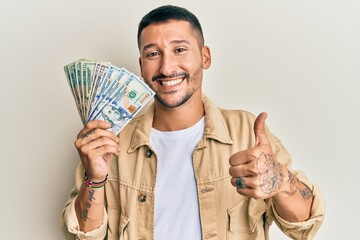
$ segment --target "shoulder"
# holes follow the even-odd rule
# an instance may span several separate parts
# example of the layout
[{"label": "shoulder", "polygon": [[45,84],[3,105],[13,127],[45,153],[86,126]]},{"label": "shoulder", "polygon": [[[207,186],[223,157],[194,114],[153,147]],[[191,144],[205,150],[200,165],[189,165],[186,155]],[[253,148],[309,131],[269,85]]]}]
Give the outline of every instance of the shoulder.
[{"label": "shoulder", "polygon": [[256,118],[256,117],[253,113],[243,110],[232,110],[219,108],[220,111],[226,124],[231,126],[232,125],[236,124],[236,126],[243,125],[252,126]]},{"label": "shoulder", "polygon": [[248,124],[252,125],[256,118],[257,117],[253,114],[247,111],[240,109],[233,110],[227,109],[222,108],[213,103],[211,99],[206,96],[204,96],[203,101],[205,110],[205,114],[208,118],[212,119],[214,124],[219,124],[224,121],[227,126],[235,124],[239,127],[239,124],[244,125],[242,124],[248,125]]}]

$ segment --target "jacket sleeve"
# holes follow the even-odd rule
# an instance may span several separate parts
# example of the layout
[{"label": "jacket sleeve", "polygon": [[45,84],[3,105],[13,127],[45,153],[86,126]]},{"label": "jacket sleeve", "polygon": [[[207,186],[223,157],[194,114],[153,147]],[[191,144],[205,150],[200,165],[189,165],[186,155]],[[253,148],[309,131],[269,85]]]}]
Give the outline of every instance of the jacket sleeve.
[{"label": "jacket sleeve", "polygon": [[104,219],[102,225],[98,228],[91,231],[87,232],[80,231],[79,225],[76,214],[75,209],[75,201],[78,194],[80,188],[83,183],[83,178],[84,170],[80,162],[76,170],[76,181],[75,186],[71,191],[69,199],[66,204],[62,212],[61,219],[60,223],[66,240],[94,240],[105,239],[106,235],[107,227],[107,219],[108,219],[106,211],[104,207]]},{"label": "jacket sleeve", "polygon": [[270,225],[273,220],[283,232],[292,239],[301,240],[314,239],[315,235],[322,223],[324,219],[325,211],[325,205],[323,196],[318,187],[309,181],[303,172],[299,171],[295,171],[291,170],[291,159],[290,155],[283,145],[279,139],[272,135],[271,141],[276,159],[286,166],[292,173],[312,191],[314,197],[313,202],[311,208],[310,217],[307,221],[299,222],[289,222],[280,217],[276,211],[273,202],[269,200],[269,205],[266,222]]}]

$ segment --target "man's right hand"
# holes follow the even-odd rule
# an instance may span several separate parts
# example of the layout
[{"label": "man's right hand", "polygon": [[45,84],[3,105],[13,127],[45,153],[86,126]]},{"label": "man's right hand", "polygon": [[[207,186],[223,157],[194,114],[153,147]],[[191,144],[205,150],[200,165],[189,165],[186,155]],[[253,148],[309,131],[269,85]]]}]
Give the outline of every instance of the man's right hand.
[{"label": "man's right hand", "polygon": [[103,181],[108,173],[109,164],[112,157],[112,154],[119,155],[119,138],[112,132],[108,130],[112,125],[106,121],[96,120],[94,121],[89,121],[83,129],[79,133],[75,142],[75,145],[78,151],[83,165],[87,173],[88,178],[93,181],[98,182]]}]

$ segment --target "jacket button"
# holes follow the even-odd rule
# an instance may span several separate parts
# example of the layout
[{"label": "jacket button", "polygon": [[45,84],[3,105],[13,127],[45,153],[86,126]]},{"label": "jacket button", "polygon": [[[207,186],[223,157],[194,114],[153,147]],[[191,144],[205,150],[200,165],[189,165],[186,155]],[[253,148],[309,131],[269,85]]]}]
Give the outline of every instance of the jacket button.
[{"label": "jacket button", "polygon": [[148,158],[150,158],[152,156],[153,152],[149,149],[145,152],[145,156]]},{"label": "jacket button", "polygon": [[207,235],[206,234],[206,239],[209,239],[217,236],[217,233],[211,233]]},{"label": "jacket button", "polygon": [[140,194],[138,197],[138,201],[141,202],[145,202],[146,200],[146,195],[144,194]]},{"label": "jacket button", "polygon": [[201,189],[202,194],[203,193],[207,193],[210,192],[214,190],[215,189],[211,187],[209,188],[205,188]]}]

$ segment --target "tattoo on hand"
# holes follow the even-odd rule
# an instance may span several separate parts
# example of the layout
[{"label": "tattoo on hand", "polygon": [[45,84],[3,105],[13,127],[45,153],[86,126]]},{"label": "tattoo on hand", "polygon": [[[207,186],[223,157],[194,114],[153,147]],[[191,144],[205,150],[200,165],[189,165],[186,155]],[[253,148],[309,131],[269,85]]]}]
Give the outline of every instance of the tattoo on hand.
[{"label": "tattoo on hand", "polygon": [[81,136],[82,139],[87,137],[93,133],[93,130],[91,130]]},{"label": "tattoo on hand", "polygon": [[290,191],[285,192],[290,196],[293,196],[298,191],[304,200],[312,199],[313,195],[311,191],[308,187],[301,183],[299,179],[295,176],[288,170],[288,181],[290,184]]},{"label": "tattoo on hand", "polygon": [[81,215],[82,218],[85,222],[88,218],[88,214],[89,210],[91,207],[91,202],[96,199],[95,198],[94,196],[95,192],[94,190],[90,190],[89,193],[88,200],[85,205],[86,208],[83,209]]},{"label": "tattoo on hand", "polygon": [[267,194],[270,194],[276,190],[279,189],[283,181],[282,165],[274,160],[271,155],[265,155],[265,153],[262,153],[256,162],[257,168],[260,174],[260,181],[259,185],[262,191]]}]

